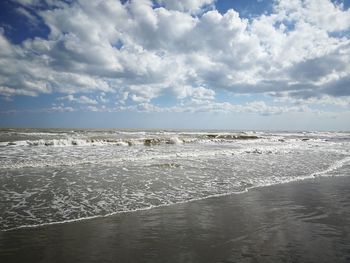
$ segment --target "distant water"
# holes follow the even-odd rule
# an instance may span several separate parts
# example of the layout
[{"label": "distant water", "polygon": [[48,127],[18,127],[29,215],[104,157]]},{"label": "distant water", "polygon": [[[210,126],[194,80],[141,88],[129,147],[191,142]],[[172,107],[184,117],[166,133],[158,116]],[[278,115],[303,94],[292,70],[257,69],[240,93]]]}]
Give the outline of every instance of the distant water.
[{"label": "distant water", "polygon": [[269,132],[147,131],[91,130],[38,129],[1,129],[0,137],[0,230],[51,224],[121,213],[201,199],[213,196],[244,192],[251,188],[300,180],[321,176],[339,176],[350,175],[350,133],[312,132]]}]

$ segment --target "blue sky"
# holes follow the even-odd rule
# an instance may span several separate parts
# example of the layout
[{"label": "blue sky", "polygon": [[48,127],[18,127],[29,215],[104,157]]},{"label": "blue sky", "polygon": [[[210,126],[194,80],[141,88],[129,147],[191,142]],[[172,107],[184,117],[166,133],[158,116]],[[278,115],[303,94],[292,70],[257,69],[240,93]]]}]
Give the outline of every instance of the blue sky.
[{"label": "blue sky", "polygon": [[107,0],[86,1],[80,0],[6,0],[0,2],[0,127],[65,127],[209,129],[302,130],[350,130],[350,1],[310,0],[178,0],[133,0],[129,1]]}]

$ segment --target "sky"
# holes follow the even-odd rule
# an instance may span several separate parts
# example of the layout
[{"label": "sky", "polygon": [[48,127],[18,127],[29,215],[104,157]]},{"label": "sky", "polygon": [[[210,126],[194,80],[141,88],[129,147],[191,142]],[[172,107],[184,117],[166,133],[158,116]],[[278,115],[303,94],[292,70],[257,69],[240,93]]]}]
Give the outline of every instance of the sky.
[{"label": "sky", "polygon": [[350,0],[122,0],[1,0],[0,5],[0,127],[74,127],[97,128],[224,129],[243,130],[350,130]]}]

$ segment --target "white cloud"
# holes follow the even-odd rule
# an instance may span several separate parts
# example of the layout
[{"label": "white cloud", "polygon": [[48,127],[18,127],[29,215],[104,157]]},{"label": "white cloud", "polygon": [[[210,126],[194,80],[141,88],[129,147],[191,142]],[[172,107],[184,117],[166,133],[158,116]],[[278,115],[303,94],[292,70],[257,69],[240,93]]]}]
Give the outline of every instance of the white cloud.
[{"label": "white cloud", "polygon": [[6,38],[4,35],[4,29],[0,27],[0,54],[2,59],[6,59],[10,56],[13,55],[14,49],[15,49]]},{"label": "white cloud", "polygon": [[342,6],[327,0],[309,0],[305,1],[301,0],[277,0],[276,10],[279,12],[285,13],[288,18],[293,20],[300,21],[304,21],[309,24],[318,28],[326,30],[330,32],[346,30],[350,29],[350,10],[343,10]]},{"label": "white cloud", "polygon": [[72,107],[68,107],[63,105],[53,105],[52,107],[46,108],[35,109],[27,110],[19,110],[15,109],[9,110],[0,111],[0,114],[14,114],[31,113],[43,113],[62,112],[72,112],[76,111],[76,109]]},{"label": "white cloud", "polygon": [[81,96],[76,100],[80,103],[85,104],[98,104],[98,102],[97,101],[86,96]]},{"label": "white cloud", "polygon": [[17,95],[34,96],[36,96],[36,94],[35,92],[22,89],[17,89],[1,86],[0,87],[0,94],[1,94],[6,97]]},{"label": "white cloud", "polygon": [[195,99],[202,100],[213,100],[215,97],[215,91],[213,90],[202,87],[196,87],[196,88],[189,86],[175,86],[174,89],[175,87],[174,91],[179,99],[183,99],[187,97],[191,97]]},{"label": "white cloud", "polygon": [[160,107],[156,105],[149,103],[141,103],[137,105],[122,106],[118,106],[111,111],[122,111],[145,112],[149,113],[152,112],[160,112],[183,113],[212,112],[210,113],[223,113],[227,114],[232,113],[247,113],[265,115],[275,115],[289,113],[296,113],[305,112],[317,114],[321,112],[318,110],[311,110],[308,106],[302,105],[286,106],[268,105],[263,101],[255,101],[239,105],[226,102],[217,102],[209,100],[206,101],[194,99],[186,103],[182,103],[174,106],[168,107]]},{"label": "white cloud", "polygon": [[71,102],[75,102],[81,104],[89,104],[96,105],[99,103],[94,99],[92,99],[84,95],[83,95],[79,97],[73,97],[75,96],[71,94],[66,96],[57,98],[57,100],[61,101],[64,100]]},{"label": "white cloud", "polygon": [[350,108],[350,96],[345,96],[337,97],[326,95],[322,95],[318,97],[311,95],[312,96],[307,96],[307,91],[303,94],[299,94],[294,92],[281,92],[277,93],[273,92],[270,95],[275,97],[274,102],[279,103],[286,103],[290,104],[291,103],[297,105],[310,105],[333,106],[338,106],[342,108]]},{"label": "white cloud", "polygon": [[[224,14],[206,7],[216,4],[213,0],[180,1],[158,0],[162,7],[156,9],[150,0],[133,0],[123,4],[114,0],[79,1],[68,4],[58,1],[45,1],[55,9],[37,8],[42,2],[31,0],[16,0],[23,6],[18,11],[29,18],[35,11],[50,29],[48,39],[37,38],[28,39],[19,45],[14,45],[5,37],[4,29],[0,30],[0,94],[7,97],[18,95],[35,96],[44,93],[57,92],[67,94],[77,103],[95,105],[108,102],[104,96],[93,99],[85,95],[93,92],[114,94],[120,105],[129,101],[142,105],[149,105],[153,99],[165,95],[175,96],[179,101],[188,99],[204,111],[203,101],[209,101],[213,110],[231,107],[225,104],[215,104],[215,97],[222,91],[245,94],[258,93],[285,93],[287,97],[316,102],[318,98],[327,96],[331,98],[349,96],[350,70],[350,41],[348,32],[350,25],[350,11],[327,0],[309,0],[275,0],[273,13],[256,17],[249,20],[241,18],[235,10],[229,10]],[[246,106],[253,111],[279,112],[275,109],[261,103]],[[84,94],[76,98],[71,94]]]},{"label": "white cloud", "polygon": [[175,10],[185,12],[197,13],[201,11],[203,7],[213,5],[215,1],[216,0],[158,0],[156,1],[163,5],[168,9]]},{"label": "white cloud", "polygon": [[33,25],[34,26],[36,26],[38,23],[38,18],[32,14],[26,9],[22,7],[18,7],[16,10],[18,13],[24,16],[28,19],[29,23]]},{"label": "white cloud", "polygon": [[42,109],[43,112],[71,112],[75,111],[75,109],[71,107],[61,106],[53,106],[53,107],[45,109]]}]

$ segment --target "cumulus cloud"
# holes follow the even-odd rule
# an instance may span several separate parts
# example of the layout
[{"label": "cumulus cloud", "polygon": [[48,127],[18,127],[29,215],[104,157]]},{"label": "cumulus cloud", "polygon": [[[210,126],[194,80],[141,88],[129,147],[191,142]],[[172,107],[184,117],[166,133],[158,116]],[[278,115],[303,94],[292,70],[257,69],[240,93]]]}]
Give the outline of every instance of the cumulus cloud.
[{"label": "cumulus cloud", "polygon": [[[8,98],[15,95],[36,96],[45,93],[67,93],[66,100],[91,106],[107,102],[104,93],[114,94],[121,106],[128,102],[140,105],[151,105],[153,99],[166,95],[176,97],[180,106],[183,100],[193,100],[201,110],[206,107],[199,106],[201,101],[211,101],[211,105],[215,105],[215,96],[221,92],[236,94],[271,94],[276,100],[288,97],[294,100],[323,101],[348,101],[350,77],[350,10],[328,0],[275,0],[272,14],[265,14],[249,19],[242,18],[238,12],[232,9],[223,14],[215,9],[215,0],[178,1],[157,0],[157,6],[151,0],[131,0],[124,3],[112,0],[82,1],[57,1],[16,0],[21,6],[17,11],[31,19],[39,17],[51,31],[46,38],[34,37],[16,45],[6,38],[4,29],[0,29],[0,94]],[[279,112],[275,109],[263,110],[270,106],[259,103],[248,107],[269,112]],[[98,93],[93,100],[86,94]],[[83,94],[78,97],[72,94]]]},{"label": "cumulus cloud", "polygon": [[350,28],[350,10],[344,10],[342,5],[335,3],[331,1],[320,0],[294,0],[290,1],[286,0],[277,0],[275,8],[277,12],[285,14],[287,18],[293,20],[298,21],[302,20],[309,24],[318,28],[326,30],[330,32],[346,30]]},{"label": "cumulus cloud", "polygon": [[80,104],[90,104],[95,105],[99,103],[94,99],[88,97],[84,95],[83,95],[79,97],[74,97],[74,95],[70,95],[72,94],[66,96],[57,98],[57,100],[61,101],[64,100],[71,102],[76,102]]},{"label": "cumulus cloud", "polygon": [[189,12],[196,13],[201,11],[203,7],[207,6],[211,6],[215,1],[216,0],[180,0],[176,1],[172,0],[157,0],[158,3],[164,5],[166,9],[176,10],[184,12]]}]

